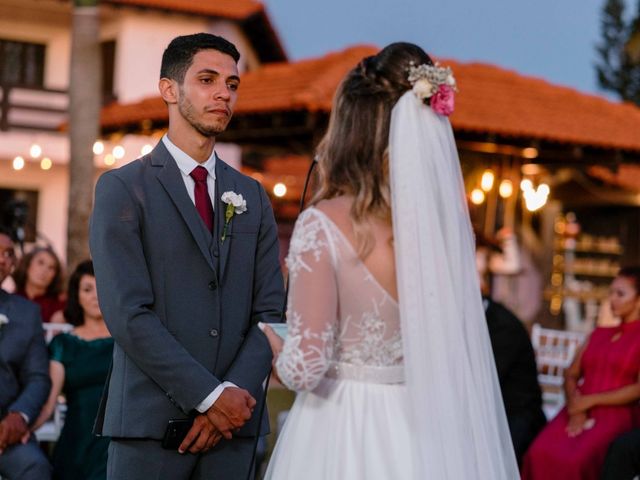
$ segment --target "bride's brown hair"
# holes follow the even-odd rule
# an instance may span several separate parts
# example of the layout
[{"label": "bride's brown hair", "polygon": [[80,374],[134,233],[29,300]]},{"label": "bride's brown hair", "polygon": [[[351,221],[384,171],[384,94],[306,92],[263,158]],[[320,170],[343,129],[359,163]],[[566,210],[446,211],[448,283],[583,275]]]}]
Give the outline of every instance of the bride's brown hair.
[{"label": "bride's brown hair", "polygon": [[418,46],[408,43],[392,43],[377,54],[363,59],[343,80],[335,95],[327,132],[317,148],[319,188],[311,203],[344,195],[352,195],[354,199],[350,214],[354,229],[359,256],[365,258],[374,246],[367,223],[368,218],[375,217],[391,223],[391,203],[389,183],[388,147],[391,112],[398,99],[412,87],[407,78],[410,64],[433,64],[431,58]]}]

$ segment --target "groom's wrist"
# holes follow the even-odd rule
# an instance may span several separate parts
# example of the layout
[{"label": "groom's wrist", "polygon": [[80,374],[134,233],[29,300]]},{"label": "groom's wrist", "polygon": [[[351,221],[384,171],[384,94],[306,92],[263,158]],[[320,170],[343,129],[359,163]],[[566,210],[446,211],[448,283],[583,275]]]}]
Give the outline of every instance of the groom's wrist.
[{"label": "groom's wrist", "polygon": [[212,407],[218,399],[224,390],[229,387],[238,387],[234,383],[226,381],[217,386],[201,403],[196,406],[196,410],[201,413],[204,413]]}]

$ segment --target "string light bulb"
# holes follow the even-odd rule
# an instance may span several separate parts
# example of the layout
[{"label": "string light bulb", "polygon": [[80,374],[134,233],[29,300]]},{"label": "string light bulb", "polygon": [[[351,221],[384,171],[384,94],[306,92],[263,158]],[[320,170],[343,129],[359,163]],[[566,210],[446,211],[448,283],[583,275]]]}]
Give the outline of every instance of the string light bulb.
[{"label": "string light bulb", "polygon": [[484,192],[489,192],[493,187],[495,176],[492,170],[488,169],[483,173],[481,180],[481,187]]},{"label": "string light bulb", "polygon": [[273,190],[274,195],[281,198],[285,196],[287,192],[287,188],[285,184],[280,182],[274,185]]},{"label": "string light bulb", "polygon": [[479,205],[483,203],[485,199],[485,194],[481,189],[475,188],[471,193],[470,198],[472,203],[476,205]]},{"label": "string light bulb", "polygon": [[25,161],[23,157],[19,156],[18,156],[16,157],[15,157],[12,163],[12,165],[13,169],[18,171],[23,169],[25,165]]},{"label": "string light bulb", "polygon": [[35,159],[40,157],[42,154],[42,148],[37,144],[32,144],[30,148],[30,156]]},{"label": "string light bulb", "polygon": [[122,159],[125,155],[125,149],[121,145],[117,145],[117,146],[113,148],[112,154],[115,159]]},{"label": "string light bulb", "polygon": [[40,163],[41,170],[47,170],[51,169],[52,165],[52,160],[48,157],[43,157]]},{"label": "string light bulb", "polygon": [[510,180],[506,179],[500,183],[499,189],[499,193],[502,198],[506,199],[510,197],[513,193],[513,184]]},{"label": "string light bulb", "polygon": [[93,145],[93,151],[94,155],[101,155],[104,151],[104,143],[98,140]]}]

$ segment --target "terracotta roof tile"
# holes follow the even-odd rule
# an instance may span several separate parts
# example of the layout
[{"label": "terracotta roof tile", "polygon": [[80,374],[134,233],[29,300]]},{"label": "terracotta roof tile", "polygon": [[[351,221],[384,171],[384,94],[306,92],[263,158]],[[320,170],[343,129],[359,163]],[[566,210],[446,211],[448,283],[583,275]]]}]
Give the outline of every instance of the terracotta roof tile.
[{"label": "terracotta roof tile", "polygon": [[613,102],[598,96],[582,93],[570,88],[552,84],[544,80],[523,75],[491,65],[476,63],[465,64],[442,60],[454,69],[460,91],[456,98],[457,108],[451,118],[454,129],[482,132],[490,132],[508,136],[533,138],[557,142],[608,148],[640,150],[640,108],[633,105]]},{"label": "terracotta roof tile", "polygon": [[376,53],[379,49],[372,46],[356,46],[343,51],[330,53],[323,57],[299,61],[294,63],[284,63],[272,64],[247,74],[242,79],[236,113],[262,113],[291,110],[330,111],[335,90],[345,74],[364,57]]},{"label": "terracotta roof tile", "polygon": [[132,6],[165,10],[179,12],[197,14],[240,20],[263,11],[263,7],[262,3],[256,0],[102,0],[106,3],[114,5]]},{"label": "terracotta roof tile", "polygon": [[[579,92],[570,88],[554,85],[544,80],[523,75],[496,66],[479,63],[462,63],[440,58],[441,63],[452,66],[460,91],[456,98],[456,110],[450,120],[457,131],[468,131],[605,148],[613,148],[640,151],[640,108],[630,104],[616,103],[600,97]],[[373,54],[379,49],[372,46],[355,46],[339,52],[334,52],[322,57],[290,63],[273,63],[243,76],[239,99],[236,108],[236,115],[294,110],[327,111],[331,108],[333,93],[346,72],[365,56]],[[136,123],[147,118],[156,121],[167,120],[166,108],[159,98],[151,98],[132,105],[112,105],[103,109],[102,124],[106,129]]]}]

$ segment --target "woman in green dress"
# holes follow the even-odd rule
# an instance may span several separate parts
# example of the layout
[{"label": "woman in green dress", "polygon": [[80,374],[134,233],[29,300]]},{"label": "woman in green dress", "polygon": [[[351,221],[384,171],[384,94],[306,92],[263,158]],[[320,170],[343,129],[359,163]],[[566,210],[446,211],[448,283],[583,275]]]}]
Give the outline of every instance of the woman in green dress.
[{"label": "woman in green dress", "polygon": [[51,417],[58,397],[62,393],[66,396],[67,410],[64,426],[54,450],[54,480],[91,480],[106,479],[107,452],[109,439],[96,437],[91,433],[112,357],[113,341],[104,322],[98,303],[93,266],[91,260],[80,263],[69,280],[68,302],[64,312],[66,321],[76,326],[71,332],[57,335],[49,344],[52,387],[49,399],[38,420],[36,427]]}]

